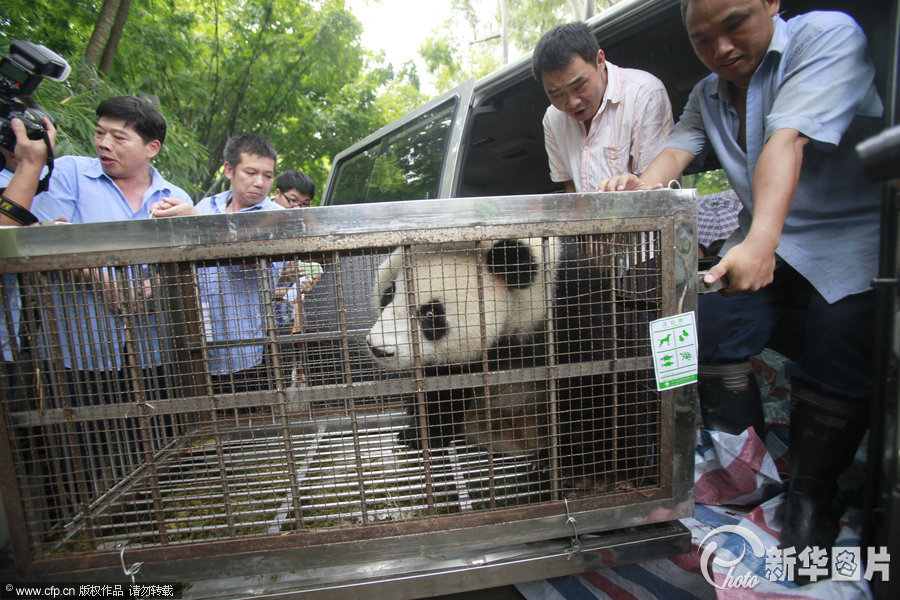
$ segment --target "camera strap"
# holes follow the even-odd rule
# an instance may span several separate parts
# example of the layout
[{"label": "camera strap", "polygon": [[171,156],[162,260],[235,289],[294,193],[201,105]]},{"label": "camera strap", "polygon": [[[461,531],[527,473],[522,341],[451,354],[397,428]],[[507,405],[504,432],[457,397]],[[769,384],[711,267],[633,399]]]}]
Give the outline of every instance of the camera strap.
[{"label": "camera strap", "polygon": [[30,225],[39,221],[29,210],[28,210],[4,196],[0,194],[0,213],[6,216],[22,225]]}]

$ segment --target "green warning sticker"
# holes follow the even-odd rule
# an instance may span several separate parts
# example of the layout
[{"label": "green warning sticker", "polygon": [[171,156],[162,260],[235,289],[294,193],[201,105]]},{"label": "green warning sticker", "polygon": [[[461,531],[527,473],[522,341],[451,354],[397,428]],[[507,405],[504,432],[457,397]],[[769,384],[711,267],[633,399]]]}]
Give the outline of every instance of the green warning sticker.
[{"label": "green warning sticker", "polygon": [[697,339],[694,312],[688,312],[650,322],[650,334],[656,379],[659,390],[670,389],[697,382],[698,372]]}]

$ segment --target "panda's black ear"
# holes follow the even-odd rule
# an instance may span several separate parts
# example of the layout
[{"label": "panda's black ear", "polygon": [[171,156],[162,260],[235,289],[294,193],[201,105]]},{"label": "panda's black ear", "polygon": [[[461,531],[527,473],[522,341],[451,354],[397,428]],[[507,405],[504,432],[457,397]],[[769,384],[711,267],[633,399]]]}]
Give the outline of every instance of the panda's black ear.
[{"label": "panda's black ear", "polygon": [[486,261],[488,270],[492,275],[502,278],[510,288],[525,288],[533,284],[537,276],[539,266],[531,248],[527,245],[517,240],[500,240],[487,253]]}]

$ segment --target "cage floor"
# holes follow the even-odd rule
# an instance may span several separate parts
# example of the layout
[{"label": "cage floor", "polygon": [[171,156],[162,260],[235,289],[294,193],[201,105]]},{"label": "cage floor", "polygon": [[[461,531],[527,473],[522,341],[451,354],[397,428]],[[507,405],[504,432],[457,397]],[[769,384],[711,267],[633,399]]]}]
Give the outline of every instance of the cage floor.
[{"label": "cage floor", "polygon": [[361,526],[384,521],[405,521],[438,515],[538,503],[549,499],[547,477],[535,455],[492,455],[454,441],[449,447],[432,450],[430,460],[397,442],[397,433],[404,423],[379,424],[375,426],[337,429],[324,424],[317,429],[291,433],[289,439],[270,427],[252,426],[236,427],[220,432],[218,442],[210,430],[198,432],[173,449],[162,454],[153,468],[141,468],[125,485],[92,508],[90,518],[72,524],[67,535],[50,552],[56,554],[113,549],[124,544],[146,546],[218,539],[240,535],[269,534],[306,529]]}]

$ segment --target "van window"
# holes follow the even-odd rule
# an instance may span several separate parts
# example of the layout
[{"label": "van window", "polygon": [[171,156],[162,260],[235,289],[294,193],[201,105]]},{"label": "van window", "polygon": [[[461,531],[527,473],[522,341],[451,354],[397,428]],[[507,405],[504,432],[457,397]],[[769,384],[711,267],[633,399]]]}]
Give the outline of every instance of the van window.
[{"label": "van window", "polygon": [[447,145],[457,99],[441,104],[385,137],[379,142],[340,163],[329,204],[348,204],[417,199],[430,199],[438,196],[443,161],[447,151]]}]

